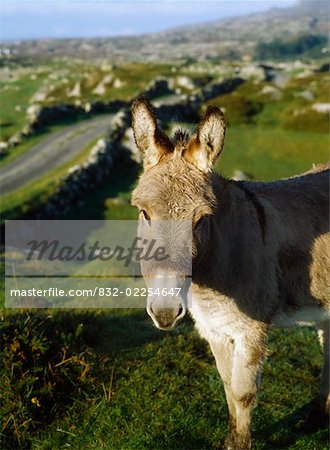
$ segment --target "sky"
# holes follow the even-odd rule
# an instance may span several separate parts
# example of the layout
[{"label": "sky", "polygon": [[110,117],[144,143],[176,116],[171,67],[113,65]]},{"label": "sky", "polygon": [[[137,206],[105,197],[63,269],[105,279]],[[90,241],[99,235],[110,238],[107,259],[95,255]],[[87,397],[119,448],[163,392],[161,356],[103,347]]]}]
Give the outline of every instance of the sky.
[{"label": "sky", "polygon": [[180,0],[152,0],[146,1],[102,0],[0,0],[0,37],[2,41],[11,40],[80,37],[98,37],[131,35],[155,32],[174,27],[206,22],[228,17],[236,16],[269,9],[273,7],[286,7],[295,4],[297,0],[215,0],[211,1],[195,0],[190,1]]}]

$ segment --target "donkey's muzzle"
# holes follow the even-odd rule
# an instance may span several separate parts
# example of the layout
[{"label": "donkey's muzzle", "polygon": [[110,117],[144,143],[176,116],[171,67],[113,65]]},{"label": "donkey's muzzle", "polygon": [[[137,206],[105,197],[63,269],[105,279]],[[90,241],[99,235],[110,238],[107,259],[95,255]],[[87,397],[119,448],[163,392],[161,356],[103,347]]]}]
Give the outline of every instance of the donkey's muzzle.
[{"label": "donkey's muzzle", "polygon": [[188,302],[187,294],[191,283],[191,279],[185,276],[185,274],[168,270],[163,270],[156,273],[154,277],[146,279],[148,286],[147,311],[157,328],[164,330],[170,330],[174,328],[180,319],[184,317],[187,308]]},{"label": "donkey's muzzle", "polygon": [[183,302],[178,304],[176,307],[170,308],[157,307],[151,302],[148,307],[147,311],[157,328],[167,331],[172,330],[177,324],[181,318],[183,318],[186,312],[186,308]]}]

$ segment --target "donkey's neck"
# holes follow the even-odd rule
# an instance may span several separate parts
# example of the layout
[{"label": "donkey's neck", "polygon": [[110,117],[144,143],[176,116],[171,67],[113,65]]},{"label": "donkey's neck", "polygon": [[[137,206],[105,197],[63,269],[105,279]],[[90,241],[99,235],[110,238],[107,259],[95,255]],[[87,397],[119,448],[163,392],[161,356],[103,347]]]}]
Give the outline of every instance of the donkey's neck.
[{"label": "donkey's neck", "polygon": [[[232,295],[237,287],[238,277],[242,282],[249,279],[249,269],[255,260],[256,251],[262,247],[262,238],[259,221],[263,219],[263,210],[258,208],[259,204],[247,187],[238,182],[227,180],[213,173],[211,179],[212,189],[217,201],[214,214],[207,219],[206,230],[197,252],[197,256],[193,265],[193,282],[201,286],[209,287],[227,295]],[[251,224],[251,219],[256,233],[251,236],[251,228],[245,224]]]}]

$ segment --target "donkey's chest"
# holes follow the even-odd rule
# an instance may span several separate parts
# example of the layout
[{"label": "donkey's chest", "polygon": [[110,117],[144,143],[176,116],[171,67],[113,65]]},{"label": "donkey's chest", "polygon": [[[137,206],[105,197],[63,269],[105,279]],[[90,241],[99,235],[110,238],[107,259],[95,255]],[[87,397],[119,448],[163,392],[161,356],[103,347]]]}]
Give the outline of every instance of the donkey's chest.
[{"label": "donkey's chest", "polygon": [[193,293],[192,304],[190,312],[195,322],[196,327],[202,337],[209,341],[218,340],[229,336],[234,339],[241,335],[244,330],[244,319],[239,312],[231,300],[225,297],[216,296],[210,292],[197,292]]}]

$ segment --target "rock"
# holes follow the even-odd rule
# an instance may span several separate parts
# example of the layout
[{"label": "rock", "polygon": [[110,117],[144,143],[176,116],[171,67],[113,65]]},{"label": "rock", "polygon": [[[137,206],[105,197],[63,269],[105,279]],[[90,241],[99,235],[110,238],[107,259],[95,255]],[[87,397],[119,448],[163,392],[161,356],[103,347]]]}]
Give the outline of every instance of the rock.
[{"label": "rock", "polygon": [[123,87],[126,83],[121,80],[118,78],[116,78],[113,83],[113,87],[116,89]]},{"label": "rock", "polygon": [[255,79],[259,81],[263,81],[265,78],[265,72],[262,67],[253,64],[249,64],[242,67],[239,72],[240,77],[247,79]]},{"label": "rock", "polygon": [[176,79],[176,84],[180,87],[190,90],[193,90],[195,87],[195,85],[192,79],[188,77],[184,76],[178,76]]},{"label": "rock", "polygon": [[16,134],[11,137],[8,141],[9,145],[12,146],[16,146],[22,143],[22,137],[20,133],[18,134]]},{"label": "rock", "polygon": [[295,76],[297,77],[295,78],[302,79],[307,77],[311,77],[309,76],[313,75],[313,71],[314,70],[307,68],[301,72]]},{"label": "rock", "polygon": [[105,76],[102,81],[104,83],[102,84],[108,85],[112,83],[114,76],[111,74],[109,74]]},{"label": "rock", "polygon": [[38,104],[32,104],[32,105],[28,107],[26,111],[30,122],[34,122],[39,115],[42,109],[42,107]]},{"label": "rock", "polygon": [[9,146],[8,142],[2,141],[0,143],[0,152],[1,152],[8,149],[9,147]]},{"label": "rock", "polygon": [[273,86],[267,85],[265,85],[260,92],[261,95],[266,95],[270,97],[271,99],[275,100],[279,100],[281,99],[283,95],[280,89],[277,88]]},{"label": "rock", "polygon": [[102,153],[106,151],[107,147],[107,142],[105,141],[106,140],[102,138],[98,140],[91,150],[90,155],[94,157],[95,156],[100,153]]},{"label": "rock", "polygon": [[76,82],[72,90],[67,93],[67,95],[69,98],[74,97],[80,97],[81,95],[81,86],[80,82]]},{"label": "rock", "polygon": [[310,101],[314,100],[315,96],[314,95],[311,91],[305,90],[294,94],[295,97],[299,97],[304,99],[308,101]]},{"label": "rock", "polygon": [[48,87],[44,86],[38,90],[30,99],[30,103],[41,103],[45,101],[49,93],[49,91]]},{"label": "rock", "polygon": [[130,126],[126,131],[123,141],[126,147],[130,149],[131,155],[132,160],[138,163],[138,164],[142,164],[142,155],[140,151],[138,149],[135,143],[133,132],[133,130]]},{"label": "rock", "polygon": [[238,169],[236,169],[233,174],[232,179],[236,181],[243,181],[252,180],[254,179],[253,175],[246,173]]},{"label": "rock", "polygon": [[34,132],[33,126],[30,125],[32,124],[27,124],[29,125],[26,125],[22,128],[21,133],[24,137],[26,137],[32,135]]},{"label": "rock", "polygon": [[320,113],[329,113],[330,111],[330,103],[316,103],[312,105],[312,109]]},{"label": "rock", "polygon": [[120,128],[124,126],[125,122],[126,115],[123,111],[119,111],[114,117],[112,121],[112,127],[115,128]]},{"label": "rock", "polygon": [[112,70],[113,70],[113,66],[111,64],[107,63],[103,63],[101,66],[101,71],[104,72],[108,72]]},{"label": "rock", "polygon": [[91,103],[87,102],[87,104],[86,102],[84,106],[84,110],[87,114],[88,113],[92,110],[92,106]]},{"label": "rock", "polygon": [[106,87],[103,82],[100,82],[92,91],[93,94],[100,96],[104,96],[106,92]]},{"label": "rock", "polygon": [[[105,95],[107,88],[106,86],[110,85],[113,80],[113,76],[112,74],[108,74],[101,80],[93,90],[92,93],[101,96]],[[122,86],[117,86],[120,87]]]},{"label": "rock", "polygon": [[80,166],[78,165],[77,165],[70,167],[68,170],[68,174],[71,174],[79,170],[80,170]]},{"label": "rock", "polygon": [[275,85],[281,88],[282,87],[283,87],[287,84],[290,79],[289,75],[283,72],[276,71],[274,75],[273,80],[272,80]]}]

